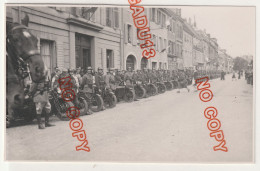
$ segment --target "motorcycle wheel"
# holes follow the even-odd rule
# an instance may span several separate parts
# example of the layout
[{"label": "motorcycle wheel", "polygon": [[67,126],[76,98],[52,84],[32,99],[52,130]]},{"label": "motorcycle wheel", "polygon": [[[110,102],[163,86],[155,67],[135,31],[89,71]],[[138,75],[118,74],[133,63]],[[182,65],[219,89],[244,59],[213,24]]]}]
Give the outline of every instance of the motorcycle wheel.
[{"label": "motorcycle wheel", "polygon": [[135,98],[135,94],[134,90],[126,88],[125,92],[124,99],[126,102],[133,102]]},{"label": "motorcycle wheel", "polygon": [[178,82],[176,81],[174,81],[172,82],[174,87],[173,88],[173,89],[177,89],[178,87]]},{"label": "motorcycle wheel", "polygon": [[56,114],[59,119],[63,121],[69,121],[70,119],[71,118],[67,117],[66,112],[68,108],[73,107],[74,107],[74,104],[71,102],[66,102],[62,100],[64,99],[59,99],[59,103],[60,101],[61,106],[58,106],[60,105],[55,103],[56,112],[57,112]]},{"label": "motorcycle wheel", "polygon": [[99,112],[102,108],[104,104],[103,100],[101,96],[97,94],[94,94],[91,100],[91,104],[89,104],[90,108],[93,112]]},{"label": "motorcycle wheel", "polygon": [[157,94],[158,94],[158,88],[153,84],[149,84],[148,86],[149,92],[149,96],[153,96]]},{"label": "motorcycle wheel", "polygon": [[139,86],[135,86],[134,88],[135,90],[135,94],[137,99],[140,99],[145,97],[146,95],[146,91],[143,87]]},{"label": "motorcycle wheel", "polygon": [[79,97],[78,100],[79,104],[78,104],[80,111],[80,115],[86,115],[88,111],[88,107],[89,109],[87,101],[82,97]]},{"label": "motorcycle wheel", "polygon": [[112,108],[116,106],[117,100],[116,95],[115,97],[114,93],[108,93],[107,96],[108,96],[107,99],[107,103],[110,108]]},{"label": "motorcycle wheel", "polygon": [[166,86],[165,85],[160,83],[158,87],[158,91],[160,94],[165,93],[166,89]]},{"label": "motorcycle wheel", "polygon": [[167,90],[169,91],[173,89],[173,84],[170,82],[166,82],[165,85]]}]

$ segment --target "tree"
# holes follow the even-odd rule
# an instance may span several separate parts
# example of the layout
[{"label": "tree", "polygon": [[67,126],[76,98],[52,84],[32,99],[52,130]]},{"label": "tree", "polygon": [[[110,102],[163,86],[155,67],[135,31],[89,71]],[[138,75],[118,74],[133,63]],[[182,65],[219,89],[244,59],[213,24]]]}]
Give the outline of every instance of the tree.
[{"label": "tree", "polygon": [[234,60],[233,70],[238,70],[236,71],[240,70],[244,70],[247,69],[248,65],[248,61],[240,57],[236,57]]}]

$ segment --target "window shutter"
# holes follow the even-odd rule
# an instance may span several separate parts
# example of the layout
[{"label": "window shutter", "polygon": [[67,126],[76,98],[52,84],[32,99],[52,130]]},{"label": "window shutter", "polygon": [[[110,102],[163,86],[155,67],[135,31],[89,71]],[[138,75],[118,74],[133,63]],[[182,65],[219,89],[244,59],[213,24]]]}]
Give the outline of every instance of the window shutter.
[{"label": "window shutter", "polygon": [[133,26],[132,29],[133,27],[132,31],[133,29],[133,35],[132,33],[133,37],[132,35],[133,39],[133,45],[136,45],[137,43],[137,28]]}]

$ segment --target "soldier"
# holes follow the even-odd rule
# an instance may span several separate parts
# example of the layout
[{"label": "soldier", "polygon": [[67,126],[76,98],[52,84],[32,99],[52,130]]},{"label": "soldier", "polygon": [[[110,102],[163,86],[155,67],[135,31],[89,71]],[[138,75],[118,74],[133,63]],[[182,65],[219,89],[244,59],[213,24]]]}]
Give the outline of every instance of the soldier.
[{"label": "soldier", "polygon": [[117,87],[114,73],[114,69],[113,68],[109,68],[109,71],[105,78],[106,86],[112,90],[115,91],[116,89],[116,85]]},{"label": "soldier", "polygon": [[99,67],[98,70],[98,71],[95,75],[95,81],[98,88],[101,89],[105,86],[105,77],[103,73],[103,69]]},{"label": "soldier", "polygon": [[[134,91],[134,87],[133,82],[134,84],[133,73],[131,67],[128,67],[128,69],[124,76],[124,80],[126,84],[126,86],[133,88]],[[134,101],[138,101],[135,95]]]},{"label": "soldier", "polygon": [[115,82],[117,86],[123,81],[123,75],[120,70],[117,69],[115,73]]},{"label": "soldier", "polygon": [[[91,95],[89,94],[93,93],[93,88],[92,90],[94,82],[95,81],[92,74],[93,72],[91,67],[87,67],[87,72],[83,75],[82,80],[81,89],[83,89],[83,91],[88,99],[89,98],[90,98]],[[91,114],[93,113],[89,107],[89,109],[87,113],[87,114]]]},{"label": "soldier", "polygon": [[94,83],[94,81],[92,73],[92,69],[93,68],[89,67],[87,68],[87,72],[83,75],[81,88],[84,89],[85,93],[86,92],[92,93],[92,87]]},{"label": "soldier", "polygon": [[[105,97],[103,96],[105,85],[105,77],[103,73],[103,69],[99,67],[98,70],[97,74],[96,72],[95,75],[95,82],[97,86],[101,91],[102,89],[102,97]],[[101,110],[105,110],[106,109],[104,105],[104,103]]]},{"label": "soldier", "polygon": [[124,76],[124,80],[126,84],[126,86],[134,87],[133,86],[133,74],[131,70],[131,67],[128,67],[128,69]]},{"label": "soldier", "polygon": [[75,76],[77,77],[79,84],[80,86],[82,84],[82,80],[81,71],[81,67],[78,67],[76,70]]},{"label": "soldier", "polygon": [[146,69],[145,67],[142,73],[143,77],[143,83],[149,83],[149,75],[147,67]]},{"label": "soldier", "polygon": [[[46,79],[45,82],[39,83],[32,82],[32,84],[30,88],[30,94],[32,94],[33,98],[33,102],[35,103],[36,111],[36,115],[38,126],[39,129],[43,129],[46,127],[56,126],[49,123],[49,118],[51,110],[51,105],[49,101],[48,91],[46,89],[48,85],[48,83]],[[42,123],[41,116],[43,108],[45,111],[45,125]]]},{"label": "soldier", "polygon": [[59,87],[58,80],[61,73],[61,69],[57,67],[56,68],[54,74],[52,77],[51,82],[51,89],[53,89]]}]

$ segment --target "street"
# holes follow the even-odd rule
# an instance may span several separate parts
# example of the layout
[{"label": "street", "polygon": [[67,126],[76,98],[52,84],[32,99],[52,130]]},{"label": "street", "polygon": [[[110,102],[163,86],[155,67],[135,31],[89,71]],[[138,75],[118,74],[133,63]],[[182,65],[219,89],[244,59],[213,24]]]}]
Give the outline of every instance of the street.
[{"label": "street", "polygon": [[[69,126],[69,121],[59,121],[53,115],[52,122],[57,126],[39,130],[35,120],[31,125],[20,126],[6,129],[6,160],[41,160],[64,161],[78,161],[91,162],[96,161],[119,162],[163,162],[172,163],[185,162],[194,163],[198,162],[213,163],[236,162],[253,162],[253,137],[254,133],[253,96],[253,90],[252,86],[246,83],[244,77],[236,81],[231,80],[232,75],[226,75],[226,80],[222,81],[218,79],[210,81],[210,89],[213,93],[213,99],[207,103],[201,101],[199,97],[199,92],[195,92],[194,87],[190,86],[191,90],[189,93],[186,89],[181,89],[181,93],[177,93],[177,90],[167,91],[163,94],[151,97],[130,103],[120,103],[114,108],[89,115],[80,117],[84,124],[83,128],[86,133],[90,152],[82,151],[76,151],[76,146],[81,144],[76,137],[71,136],[73,132]],[[210,137],[210,132],[207,127],[208,120],[204,116],[204,110],[209,106],[213,106],[217,108],[218,112],[217,118],[221,121],[221,125],[225,138],[228,152],[218,151],[214,151],[213,147],[219,144],[213,137]]]}]

